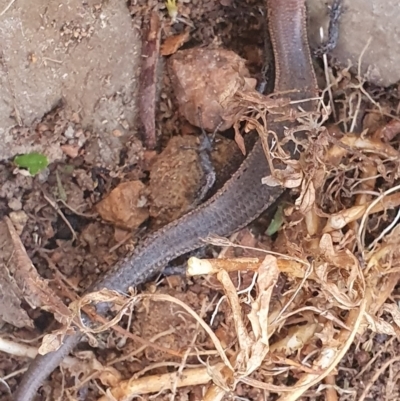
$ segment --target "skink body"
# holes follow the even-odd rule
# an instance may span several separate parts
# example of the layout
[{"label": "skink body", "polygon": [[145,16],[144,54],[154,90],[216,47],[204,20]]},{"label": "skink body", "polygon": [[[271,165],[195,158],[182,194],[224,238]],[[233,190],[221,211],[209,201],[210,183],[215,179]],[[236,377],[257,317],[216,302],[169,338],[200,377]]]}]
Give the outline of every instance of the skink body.
[{"label": "skink body", "polygon": [[[141,284],[156,274],[170,261],[179,256],[202,246],[204,238],[212,234],[226,236],[247,225],[275,202],[283,192],[282,187],[269,187],[261,183],[262,178],[271,174],[260,140],[258,141],[239,169],[220,191],[205,203],[193,211],[151,235],[131,254],[121,260],[94,285],[88,291],[106,288],[122,292],[126,292],[129,287]],[[275,92],[293,91],[288,95],[293,99],[307,99],[316,96],[317,87],[308,44],[306,26],[306,13],[304,0],[268,0],[267,4],[270,34],[274,53],[275,65]],[[30,401],[35,397],[38,389],[51,372],[60,364],[63,359],[80,341],[81,334],[78,329],[76,333],[66,337],[60,349],[42,356],[37,356],[25,374],[14,396],[14,401]],[[274,130],[279,136],[283,135],[283,123],[275,123],[270,116],[268,129]],[[306,102],[301,106],[307,110],[314,106],[312,102]]]}]

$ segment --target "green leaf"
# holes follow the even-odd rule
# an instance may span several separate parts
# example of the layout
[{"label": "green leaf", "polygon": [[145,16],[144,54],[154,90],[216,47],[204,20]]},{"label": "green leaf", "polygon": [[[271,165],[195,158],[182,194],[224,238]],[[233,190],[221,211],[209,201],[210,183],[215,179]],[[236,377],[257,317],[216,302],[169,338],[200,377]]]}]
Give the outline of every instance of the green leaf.
[{"label": "green leaf", "polygon": [[47,158],[45,155],[35,152],[17,156],[14,158],[14,162],[18,167],[22,168],[26,168],[32,176],[34,176],[47,167],[49,163]]},{"label": "green leaf", "polygon": [[283,210],[285,205],[281,204],[282,205],[279,205],[275,214],[266,232],[267,236],[271,236],[274,234],[280,229],[284,222],[284,214]]}]

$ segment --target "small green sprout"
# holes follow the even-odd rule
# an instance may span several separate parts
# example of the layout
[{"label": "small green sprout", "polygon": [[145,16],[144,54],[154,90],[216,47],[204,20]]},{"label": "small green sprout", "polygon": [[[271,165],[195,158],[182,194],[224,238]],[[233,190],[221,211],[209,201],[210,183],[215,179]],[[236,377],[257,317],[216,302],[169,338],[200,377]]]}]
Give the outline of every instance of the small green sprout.
[{"label": "small green sprout", "polygon": [[271,236],[278,232],[284,223],[284,207],[287,205],[282,204],[280,205],[279,205],[275,214],[266,232],[266,235]]},{"label": "small green sprout", "polygon": [[176,0],[166,0],[165,3],[168,13],[168,14],[173,22],[175,21],[178,15],[178,9]]},{"label": "small green sprout", "polygon": [[14,159],[14,163],[20,168],[26,168],[30,174],[30,175],[34,176],[36,175],[47,167],[49,163],[47,158],[45,155],[35,152],[17,156]]}]

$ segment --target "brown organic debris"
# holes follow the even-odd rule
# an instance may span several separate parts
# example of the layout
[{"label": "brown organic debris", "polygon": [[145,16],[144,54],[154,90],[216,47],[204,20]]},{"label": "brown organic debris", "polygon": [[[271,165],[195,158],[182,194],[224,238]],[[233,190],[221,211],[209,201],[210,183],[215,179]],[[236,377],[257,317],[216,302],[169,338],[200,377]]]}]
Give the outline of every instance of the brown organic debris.
[{"label": "brown organic debris", "polygon": [[[278,374],[273,381],[267,374],[262,382],[247,375],[249,371],[242,367],[237,372],[231,359],[224,374],[213,384],[222,392],[235,389],[237,379],[251,386],[281,394],[279,401],[299,400],[307,389],[327,378],[332,383],[332,376],[357,335],[367,330],[397,337],[400,331],[400,313],[397,305],[387,301],[399,277],[400,255],[398,249],[399,229],[386,221],[391,209],[399,207],[400,185],[393,186],[392,182],[399,178],[399,140],[393,144],[399,125],[389,121],[386,128],[382,127],[368,135],[364,132],[360,135],[341,133],[327,136],[322,129],[319,137],[309,137],[310,146],[299,161],[284,160],[287,168],[264,180],[270,185],[283,185],[298,189],[300,194],[294,206],[288,207],[288,222],[276,240],[275,265],[281,275],[285,274],[289,287],[280,295],[278,304],[272,297],[262,309],[268,316],[262,327],[267,327],[268,334],[263,341],[269,346],[268,352],[258,351],[263,357],[255,368],[273,372],[276,362],[283,372],[293,372],[298,381],[293,386],[279,385]],[[242,321],[243,312],[239,310],[241,292],[233,289],[227,271],[260,272],[261,260],[247,258],[204,260],[190,258],[188,265],[188,275],[213,274],[220,280],[231,307],[239,345],[236,354],[247,348],[250,341],[245,341],[246,327]],[[255,323],[260,316],[260,309],[256,315],[248,314],[254,339],[261,334]],[[209,238],[213,244],[221,246],[234,245],[223,239]],[[302,359],[311,354],[315,356],[305,366],[298,362],[296,354]],[[263,126],[250,118],[252,126],[262,133]],[[389,320],[376,315],[379,310],[390,316]],[[365,243],[367,235],[375,239],[367,247]],[[209,392],[218,392],[216,387],[210,387]],[[339,198],[348,207],[340,207]],[[379,193],[376,188],[378,177],[380,181]],[[382,233],[380,225],[388,226]],[[376,288],[380,289],[379,294],[374,293]],[[348,202],[349,194],[354,201]],[[356,187],[357,193],[351,195]]]},{"label": "brown organic debris", "polygon": [[145,185],[140,181],[130,181],[118,185],[108,196],[96,205],[96,209],[103,219],[110,222],[119,227],[129,230],[138,228],[149,216],[147,205],[147,200],[144,193]]},{"label": "brown organic debris", "polygon": [[33,323],[29,318],[26,313],[20,306],[21,300],[25,300],[32,308],[41,308],[49,312],[54,313],[57,320],[63,323],[68,323],[71,315],[69,310],[48,286],[47,282],[43,280],[36,270],[27,254],[25,249],[10,219],[6,217],[0,223],[1,246],[2,252],[0,275],[1,275],[0,286],[1,286],[0,309],[0,315],[1,319],[17,327],[33,327]]},{"label": "brown organic debris", "polygon": [[190,34],[188,30],[184,32],[167,38],[166,38],[164,42],[161,46],[160,54],[163,56],[168,56],[173,54],[177,52],[177,51],[183,44],[189,40],[190,36]]},{"label": "brown organic debris", "polygon": [[198,148],[198,143],[195,136],[186,136],[182,137],[172,137],[167,146],[152,165],[150,171],[150,181],[148,189],[149,196],[150,212],[151,216],[157,219],[157,224],[164,224],[168,222],[176,220],[189,210],[190,206],[194,203],[197,193],[201,187],[203,174],[199,165],[199,157],[196,148]]},{"label": "brown organic debris", "polygon": [[[249,72],[245,65],[245,60],[230,50],[209,48],[194,48],[180,51],[173,55],[168,62],[171,78],[180,112],[192,125],[200,126],[211,132],[217,129],[223,131],[231,127],[238,119],[240,115],[244,110],[243,101],[258,101],[273,105],[273,101],[255,92],[256,80],[251,77]],[[201,121],[199,121],[199,110],[201,114]]]},{"label": "brown organic debris", "polygon": [[[144,394],[157,393],[161,390],[172,390],[175,386],[178,388],[189,386],[203,385],[209,383],[213,377],[212,372],[223,368],[223,364],[218,364],[220,365],[209,367],[205,367],[185,369],[184,374],[179,377],[176,372],[153,375],[150,375],[137,379],[135,377],[122,381],[109,392],[115,400],[123,400],[128,399],[138,394]],[[100,401],[108,401],[108,396],[103,396],[97,400]]]},{"label": "brown organic debris", "polygon": [[149,17],[144,19],[142,29],[143,33],[142,40],[142,60],[141,71],[139,80],[140,84],[139,91],[139,118],[144,131],[144,138],[147,149],[154,149],[157,143],[155,119],[156,113],[156,101],[157,69],[159,56],[161,27],[160,20],[157,11],[152,11]]}]

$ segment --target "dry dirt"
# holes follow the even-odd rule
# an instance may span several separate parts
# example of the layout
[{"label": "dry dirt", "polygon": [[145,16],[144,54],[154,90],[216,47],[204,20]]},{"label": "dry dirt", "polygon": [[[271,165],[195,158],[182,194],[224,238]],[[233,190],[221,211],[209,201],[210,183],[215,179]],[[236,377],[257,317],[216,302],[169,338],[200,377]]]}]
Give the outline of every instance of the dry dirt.
[{"label": "dry dirt", "polygon": [[[145,1],[126,3],[118,0],[100,1],[85,0],[51,1],[3,0],[0,5],[0,80],[1,84],[0,111],[0,216],[23,212],[29,219],[22,226],[21,238],[40,274],[46,278],[54,278],[54,267],[74,287],[86,288],[101,271],[109,267],[131,247],[129,233],[106,224],[95,215],[94,205],[122,181],[148,180],[156,153],[144,150],[137,127],[137,97],[141,42],[141,18],[149,9]],[[370,82],[386,86],[396,84],[400,77],[400,53],[394,50],[400,40],[400,7],[396,1],[368,1],[346,1],[338,47],[333,54],[338,65],[356,64],[370,36],[372,40],[362,59],[362,70]],[[209,44],[216,39],[251,61],[252,72],[256,74],[260,67],[262,39],[257,30],[260,2],[250,0],[246,4],[232,0],[218,2],[194,0],[184,4],[184,12],[197,27],[192,41],[196,44]],[[371,361],[377,366],[396,354],[399,343],[394,339],[366,334],[357,344],[372,343],[368,352],[358,347],[342,361],[337,382],[343,400],[354,399],[374,373],[370,368],[361,379],[356,374]],[[147,339],[160,332],[167,331],[160,343],[164,348],[186,349],[198,328],[182,324],[183,317],[175,315],[174,307],[159,304],[151,314],[142,306],[133,325],[134,332]],[[128,351],[119,349],[124,341],[111,335],[102,339],[98,358],[103,364],[110,363],[126,377],[154,363],[163,362],[166,354],[149,349],[120,363],[117,359]],[[202,301],[213,299],[217,292],[214,283],[188,282],[179,278],[164,279],[160,292],[175,295],[200,312]],[[163,148],[171,136],[180,132],[195,133],[176,117],[167,83],[164,89],[160,89],[161,99],[157,130]],[[36,178],[14,173],[13,156],[34,150],[45,153],[52,164]],[[312,45],[316,46],[319,26],[327,21],[324,1],[310,0],[310,37]],[[35,324],[35,330],[25,329],[17,331],[18,338],[32,339],[49,330],[50,316],[38,311],[28,311]],[[388,372],[371,390],[369,399],[384,399],[386,383],[395,384],[399,370],[394,363]],[[26,366],[27,360],[0,353],[0,379]],[[267,392],[240,385],[235,392],[240,399],[261,400],[270,399]],[[61,381],[61,374],[57,371],[36,400],[44,400]],[[8,385],[14,391],[20,376],[6,379],[7,386],[0,381],[0,399],[10,400]],[[218,315],[214,326],[229,343],[231,322],[226,322]],[[177,399],[199,400],[200,388],[188,388],[178,392]],[[78,394],[80,399],[97,399],[96,387],[85,384]],[[163,223],[183,212],[180,205],[159,218]],[[62,216],[49,203],[52,198],[63,199]],[[205,349],[212,348],[206,335],[199,330],[197,339]],[[325,395],[313,390],[304,400],[325,400]],[[14,336],[13,328],[5,323],[1,329],[1,335]],[[250,10],[247,23],[243,23],[241,13]],[[167,332],[173,328],[181,333],[179,339]],[[140,343],[130,342],[129,351],[136,350]],[[170,356],[168,362],[179,364],[180,358]],[[161,366],[157,372],[168,372],[169,366]],[[185,196],[182,202],[186,208],[190,203]],[[170,20],[161,6],[167,25]],[[189,199],[194,197],[197,188],[192,189]],[[184,28],[186,24],[178,23],[178,31]],[[198,363],[193,356],[187,363]],[[73,242],[73,233],[77,234],[78,240]],[[72,387],[74,380],[69,379],[67,384]],[[156,399],[169,399],[167,394]],[[155,289],[150,285],[146,288],[151,292]]]}]

